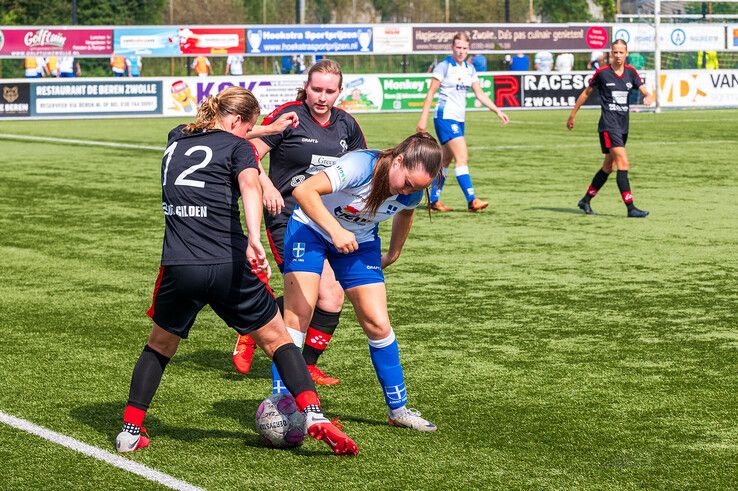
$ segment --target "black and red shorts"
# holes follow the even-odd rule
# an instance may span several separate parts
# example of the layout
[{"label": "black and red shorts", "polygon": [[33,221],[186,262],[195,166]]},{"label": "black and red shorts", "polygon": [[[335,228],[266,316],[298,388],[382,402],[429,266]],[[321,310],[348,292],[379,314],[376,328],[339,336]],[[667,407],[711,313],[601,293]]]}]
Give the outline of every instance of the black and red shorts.
[{"label": "black and red shorts", "polygon": [[599,138],[602,151],[603,154],[607,154],[610,153],[610,148],[619,147],[625,147],[626,141],[627,143],[628,133],[619,133],[607,131],[599,132]]},{"label": "black and red shorts", "polygon": [[181,265],[161,266],[154,291],[152,304],[147,314],[157,325],[169,332],[186,339],[199,311],[208,303],[216,314],[241,335],[246,334],[265,325],[273,319],[277,313],[277,306],[274,296],[266,283],[253,274],[244,260],[239,262],[205,265]]},{"label": "black and red shorts", "polygon": [[284,273],[283,259],[284,257],[284,237],[287,226],[287,222],[283,223],[272,223],[267,229],[267,235],[270,247],[280,272]]}]

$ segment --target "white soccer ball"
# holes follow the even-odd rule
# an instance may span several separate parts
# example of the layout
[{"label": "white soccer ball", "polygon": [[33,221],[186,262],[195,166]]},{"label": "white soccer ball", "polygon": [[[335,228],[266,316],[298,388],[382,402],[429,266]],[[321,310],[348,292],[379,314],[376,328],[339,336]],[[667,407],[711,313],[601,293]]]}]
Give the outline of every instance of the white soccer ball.
[{"label": "white soccer ball", "polygon": [[289,448],[301,445],[305,437],[305,417],[298,409],[292,395],[287,393],[274,394],[262,401],[256,413],[256,429],[259,434],[269,446],[279,448]]}]

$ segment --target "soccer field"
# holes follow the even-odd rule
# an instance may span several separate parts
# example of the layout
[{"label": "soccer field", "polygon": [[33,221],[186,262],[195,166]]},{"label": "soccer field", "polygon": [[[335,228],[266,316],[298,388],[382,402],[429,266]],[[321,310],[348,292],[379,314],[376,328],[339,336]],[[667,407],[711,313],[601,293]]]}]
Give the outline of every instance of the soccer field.
[{"label": "soccer field", "polygon": [[[738,371],[738,213],[738,110],[632,113],[628,148],[635,205],[652,213],[647,219],[628,219],[613,176],[592,203],[598,216],[585,216],[575,207],[601,162],[596,126],[599,111],[580,111],[574,131],[565,130],[567,112],[510,112],[511,124],[503,128],[491,113],[468,113],[467,128],[471,169],[477,195],[492,202],[484,213],[468,214],[452,171],[442,201],[460,211],[432,217],[421,209],[400,260],[386,271],[390,314],[403,359],[410,403],[440,427],[437,434],[423,434],[387,426],[384,401],[369,358],[367,343],[349,305],[321,366],[342,384],[318,389],[328,416],[338,416],[362,451],[357,458],[336,458],[323,443],[310,440],[294,452],[265,449],[254,429],[254,412],[270,391],[270,361],[258,353],[250,375],[237,374],[230,360],[236,336],[207,307],[168,367],[145,422],[153,443],[131,459],[191,484],[212,489],[738,489]],[[133,368],[151,328],[146,315],[158,269],[163,231],[160,178],[161,153],[174,120],[128,120],[0,122],[0,372],[0,411],[113,452]],[[0,423],[0,489],[159,489],[158,484]],[[358,115],[370,147],[387,148],[415,130],[418,114]],[[55,137],[56,141],[28,141],[17,136]],[[121,146],[89,145],[90,141],[128,144]],[[272,286],[281,292],[281,278],[275,273]]]}]

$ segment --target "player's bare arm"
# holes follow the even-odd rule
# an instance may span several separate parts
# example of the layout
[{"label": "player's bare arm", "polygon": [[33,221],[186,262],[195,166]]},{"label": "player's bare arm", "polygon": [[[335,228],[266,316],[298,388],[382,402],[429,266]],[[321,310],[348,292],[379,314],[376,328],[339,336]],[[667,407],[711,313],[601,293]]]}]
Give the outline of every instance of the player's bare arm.
[{"label": "player's bare arm", "polygon": [[261,233],[262,207],[261,185],[259,182],[259,175],[257,169],[246,169],[238,175],[238,181],[243,201],[246,227],[248,232],[248,245],[246,253],[247,259],[256,272],[263,272],[269,277],[271,277],[271,269],[266,257],[260,238]]},{"label": "player's bare arm", "polygon": [[570,130],[574,128],[576,114],[580,108],[591,94],[593,90],[592,86],[588,86],[579,96],[570,114],[566,124],[568,129]]},{"label": "player's bare arm", "polygon": [[417,126],[416,131],[421,133],[426,131],[427,123],[433,98],[436,92],[440,87],[441,81],[435,78],[432,78],[428,92],[424,101],[423,107],[419,121]]},{"label": "player's bare arm", "polygon": [[381,267],[383,269],[397,261],[401,253],[403,247],[409,235],[410,230],[412,226],[414,215],[414,209],[399,211],[393,218],[391,237],[388,251],[381,256]]},{"label": "player's bare arm", "polygon": [[509,118],[500,108],[496,106],[485,92],[481,88],[479,82],[473,82],[471,86],[476,98],[486,107],[496,114],[500,119],[503,125],[509,124]]},{"label": "player's bare arm", "polygon": [[321,196],[334,192],[326,172],[321,172],[306,180],[293,190],[293,195],[302,210],[329,235],[336,249],[343,253],[350,253],[358,249],[358,244],[353,233],[343,228],[324,205]]},{"label": "player's bare arm", "polygon": [[255,125],[249,134],[249,138],[260,138],[260,137],[273,135],[281,133],[289,127],[297,127],[299,123],[298,115],[294,112],[288,112],[281,115],[274,121],[267,125]]}]

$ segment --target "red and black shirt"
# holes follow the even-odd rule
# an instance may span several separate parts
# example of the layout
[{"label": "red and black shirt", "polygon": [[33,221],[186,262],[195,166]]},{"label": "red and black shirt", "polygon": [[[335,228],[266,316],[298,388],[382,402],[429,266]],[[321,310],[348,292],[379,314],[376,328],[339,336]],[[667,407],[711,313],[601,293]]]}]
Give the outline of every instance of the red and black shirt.
[{"label": "red and black shirt", "polygon": [[599,132],[606,131],[623,134],[628,133],[629,123],[629,91],[638,89],[643,85],[643,81],[634,67],[626,64],[622,73],[619,77],[610,65],[598,69],[590,81],[590,86],[598,91],[602,111],[598,127]]}]

